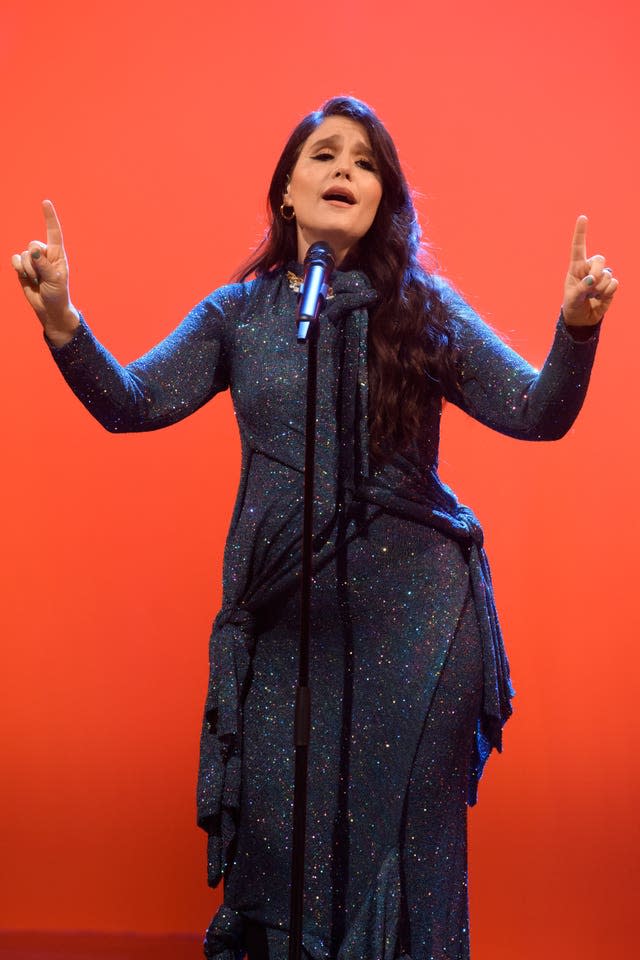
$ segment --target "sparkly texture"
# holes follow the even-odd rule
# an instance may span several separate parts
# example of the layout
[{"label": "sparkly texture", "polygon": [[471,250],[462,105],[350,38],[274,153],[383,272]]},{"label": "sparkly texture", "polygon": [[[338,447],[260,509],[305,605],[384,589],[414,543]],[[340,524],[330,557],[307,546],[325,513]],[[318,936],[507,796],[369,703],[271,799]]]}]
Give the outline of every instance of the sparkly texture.
[{"label": "sparkly texture", "polygon": [[[382,469],[369,468],[367,423],[367,309],[377,298],[363,273],[337,271],[322,316],[319,350],[318,445],[316,454],[315,555],[311,653],[312,732],[310,758],[304,944],[312,960],[467,960],[469,953],[465,806],[476,801],[478,780],[491,749],[499,749],[513,691],[498,622],[480,524],[437,477],[440,402],[433,397],[420,443]],[[287,957],[293,755],[292,736],[297,654],[306,350],[295,338],[296,293],[283,271],[255,282],[226,286],[203,300],[168,338],[136,362],[122,368],[95,339],[83,319],[71,343],[51,350],[68,383],[105,428],[114,432],[157,429],[184,418],[225,387],[231,389],[242,439],[242,476],[225,552],[222,607],[211,634],[211,673],[202,731],[197,822],[209,832],[209,883],[225,880],[225,903],[207,931],[206,955],[235,960],[256,930],[268,939],[271,958]],[[460,393],[447,397],[483,423],[510,436],[533,440],[556,439],[570,428],[584,399],[599,333],[577,342],[559,318],[553,345],[540,374],[507,347],[458,296],[443,286],[443,294],[460,321]]]}]

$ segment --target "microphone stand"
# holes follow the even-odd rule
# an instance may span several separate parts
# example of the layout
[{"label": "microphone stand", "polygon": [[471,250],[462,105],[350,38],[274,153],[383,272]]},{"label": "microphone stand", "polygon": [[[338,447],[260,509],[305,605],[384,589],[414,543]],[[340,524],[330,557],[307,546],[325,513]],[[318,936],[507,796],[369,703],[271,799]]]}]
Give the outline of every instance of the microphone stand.
[{"label": "microphone stand", "polygon": [[[313,568],[313,519],[317,392],[317,361],[319,330],[319,318],[304,311],[305,293],[309,296],[313,278],[309,278],[308,291],[303,291],[297,340],[308,342],[303,511],[300,637],[294,730],[295,762],[290,917],[290,928],[288,960],[301,960],[302,950],[304,883],[308,760],[310,729],[309,651],[310,631],[310,608]],[[327,287],[323,286],[320,296],[324,299]]]}]

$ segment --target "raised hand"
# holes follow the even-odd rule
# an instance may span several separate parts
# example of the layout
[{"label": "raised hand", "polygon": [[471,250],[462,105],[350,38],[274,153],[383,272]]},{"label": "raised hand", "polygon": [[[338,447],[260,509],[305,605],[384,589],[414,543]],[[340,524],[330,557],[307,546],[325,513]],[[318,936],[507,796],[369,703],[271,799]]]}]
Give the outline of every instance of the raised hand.
[{"label": "raised hand", "polygon": [[577,218],[572,242],[569,268],[564,289],[563,313],[566,324],[570,326],[591,326],[597,324],[603,317],[610,305],[618,286],[618,280],[614,277],[603,256],[597,254],[587,259],[586,240],[588,220],[586,216],[582,215]]},{"label": "raised hand", "polygon": [[64,250],[61,226],[51,201],[45,199],[42,204],[46,228],[47,243],[35,240],[30,242],[26,250],[12,256],[12,263],[27,300],[50,337],[57,342],[67,341],[79,322],[79,317],[69,298],[69,274],[67,258]]}]

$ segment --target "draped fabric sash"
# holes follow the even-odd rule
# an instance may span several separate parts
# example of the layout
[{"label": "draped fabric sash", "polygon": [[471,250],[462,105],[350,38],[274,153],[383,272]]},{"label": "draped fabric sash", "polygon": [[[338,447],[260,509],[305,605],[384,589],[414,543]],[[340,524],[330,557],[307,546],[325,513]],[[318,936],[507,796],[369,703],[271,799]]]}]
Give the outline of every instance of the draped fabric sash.
[{"label": "draped fabric sash", "polygon": [[477,722],[473,753],[470,766],[468,805],[474,805],[477,801],[478,783],[492,748],[502,752],[502,728],[512,713],[511,698],[516,694],[510,679],[510,671],[495,605],[489,562],[483,546],[483,532],[479,522],[471,510],[458,502],[454,494],[433,472],[421,498],[408,499],[374,482],[363,483],[356,492],[356,498],[382,507],[388,512],[437,529],[466,547],[472,593],[482,644],[484,686],[481,712]]}]

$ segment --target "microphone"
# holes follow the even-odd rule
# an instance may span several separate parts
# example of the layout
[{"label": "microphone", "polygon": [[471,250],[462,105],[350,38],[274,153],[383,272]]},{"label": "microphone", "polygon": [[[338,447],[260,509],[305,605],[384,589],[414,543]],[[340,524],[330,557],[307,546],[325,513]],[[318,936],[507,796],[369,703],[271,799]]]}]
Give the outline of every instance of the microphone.
[{"label": "microphone", "polygon": [[303,282],[300,291],[297,315],[297,342],[305,342],[307,338],[310,324],[316,320],[327,296],[331,275],[335,266],[335,258],[330,246],[324,242],[316,242],[309,247],[304,262],[304,273]]}]

